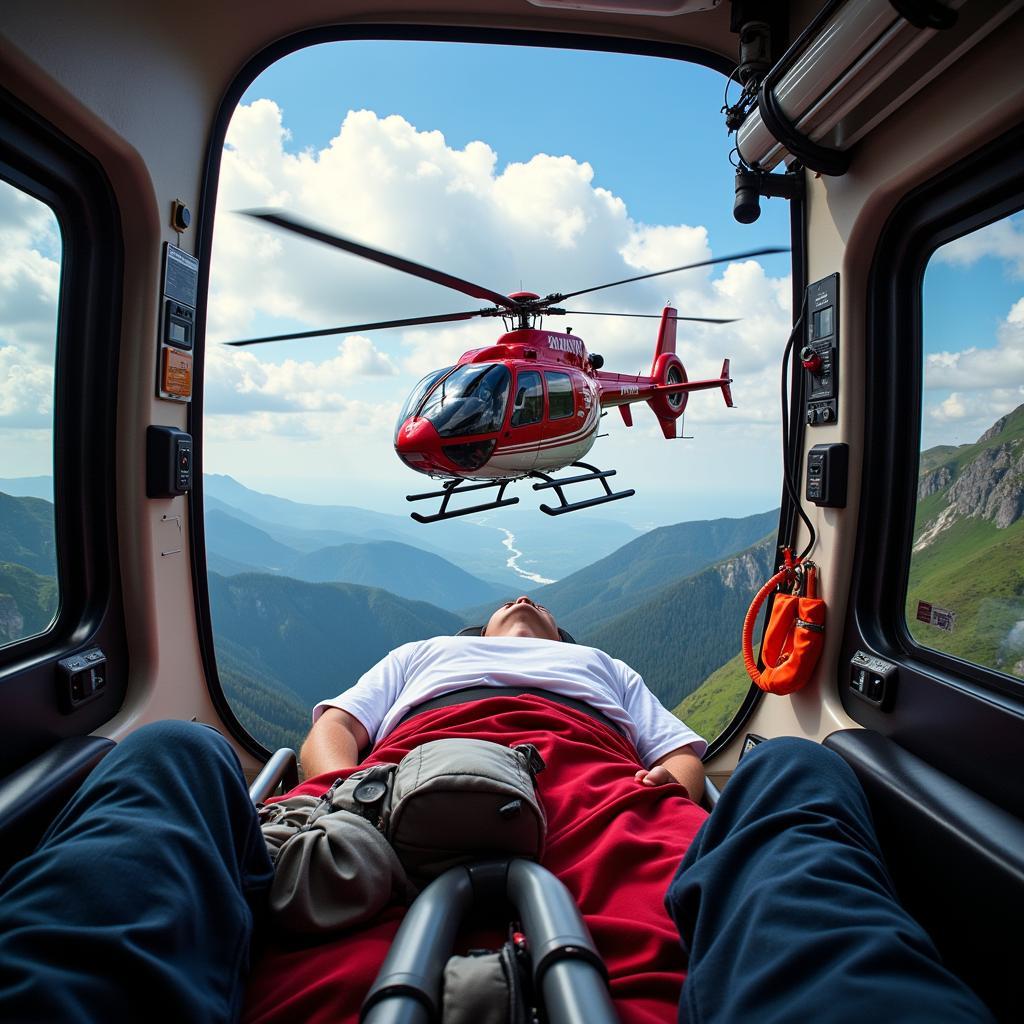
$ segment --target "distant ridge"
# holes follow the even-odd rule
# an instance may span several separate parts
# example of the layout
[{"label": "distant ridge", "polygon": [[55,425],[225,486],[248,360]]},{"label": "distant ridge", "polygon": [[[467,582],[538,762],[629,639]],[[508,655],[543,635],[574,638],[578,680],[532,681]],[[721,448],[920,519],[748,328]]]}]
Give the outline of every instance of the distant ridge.
[{"label": "distant ridge", "polygon": [[665,706],[673,709],[686,697],[698,689],[711,673],[735,655],[739,648],[742,623],[754,593],[772,573],[776,539],[774,533],[748,549],[694,575],[657,590],[650,598],[589,632],[576,636],[579,641],[599,648],[633,666]]},{"label": "distant ridge", "polygon": [[465,624],[461,618],[427,603],[401,598],[380,589],[341,583],[311,583],[269,574],[247,574],[226,578],[210,572],[209,583],[215,645],[223,638],[238,646],[227,650],[238,660],[237,649],[245,652],[245,660],[261,667],[263,673],[282,682],[306,708],[351,686],[364,671],[395,647],[412,640],[454,633]]}]

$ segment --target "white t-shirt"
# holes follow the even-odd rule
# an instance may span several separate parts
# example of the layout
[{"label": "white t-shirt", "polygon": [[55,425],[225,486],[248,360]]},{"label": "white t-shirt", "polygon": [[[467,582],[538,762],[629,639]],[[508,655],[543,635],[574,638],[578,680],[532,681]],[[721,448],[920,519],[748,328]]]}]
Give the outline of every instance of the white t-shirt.
[{"label": "white t-shirt", "polygon": [[365,673],[354,686],[333,699],[320,702],[313,710],[314,723],[328,706],[345,710],[359,720],[375,743],[385,737],[414,706],[452,691],[477,686],[540,688],[585,702],[616,724],[637,749],[646,768],[670,751],[691,744],[696,755],[702,757],[708,743],[665,709],[631,667],[593,647],[528,637],[442,636],[406,644],[396,649]]}]

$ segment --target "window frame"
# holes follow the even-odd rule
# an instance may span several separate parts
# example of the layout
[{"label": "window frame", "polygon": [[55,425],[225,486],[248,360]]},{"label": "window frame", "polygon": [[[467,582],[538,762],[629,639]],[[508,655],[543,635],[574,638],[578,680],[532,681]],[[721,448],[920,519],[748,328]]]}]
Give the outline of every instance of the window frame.
[{"label": "window frame", "polygon": [[[527,369],[517,368],[515,376],[515,386],[511,395],[509,418],[509,428],[515,430],[536,426],[545,422],[547,413],[547,395],[544,374],[539,370],[531,368]],[[516,408],[516,399],[521,386],[522,378],[527,375],[535,375],[540,386],[540,408],[538,417],[522,422],[515,422]]]},{"label": "window frame", "polygon": [[[120,211],[109,182],[98,161],[6,91],[0,89],[0,173],[8,182],[51,207],[60,227],[62,246],[54,374],[53,468],[55,537],[59,599],[57,615],[47,631],[0,647],[0,684],[6,713],[0,731],[0,773],[13,769],[64,737],[92,732],[119,710],[127,688],[128,656],[118,557],[115,490],[117,393],[124,256]],[[93,644],[102,648],[107,659],[105,692],[70,712],[62,707],[55,662]]]},{"label": "window frame", "polygon": [[[574,417],[576,410],[576,394],[571,375],[563,371],[545,370],[543,374],[544,380],[544,388],[547,398],[546,406],[548,422],[556,422]],[[552,392],[550,386],[550,377],[564,378],[568,385],[568,393],[571,398],[571,407],[569,411],[558,416],[553,415],[551,409],[551,400]]]},{"label": "window frame", "polygon": [[[188,408],[188,429],[193,438],[193,486],[188,509],[194,602],[200,649],[211,700],[238,745],[263,760],[271,753],[244,728],[231,707],[218,676],[207,575],[203,487],[203,457],[202,434],[204,400],[205,336],[213,230],[223,146],[231,116],[251,83],[273,63],[303,48],[335,41],[382,40],[477,43],[622,53],[697,64],[722,74],[724,83],[735,70],[736,62],[718,53],[692,45],[619,37],[530,30],[468,28],[443,25],[366,24],[332,25],[304,30],[278,40],[253,56],[228,87],[212,124],[196,222],[196,255],[200,261],[196,330],[193,399]],[[790,205],[793,320],[798,316],[806,281],[806,197],[802,194],[788,200]],[[764,695],[753,683],[728,726],[710,744],[704,759],[708,760],[735,739]],[[798,516],[785,488],[780,486],[780,537],[790,535]],[[799,417],[792,417],[793,463],[799,465],[803,427]],[[794,404],[802,394],[802,374],[793,373],[792,394]]]},{"label": "window frame", "polygon": [[[1024,794],[1014,782],[1020,769],[1013,754],[1024,745],[1024,682],[916,643],[906,626],[905,607],[916,507],[923,383],[922,289],[926,265],[939,247],[1021,208],[1024,203],[1024,126],[1019,126],[912,191],[894,210],[878,239],[867,290],[866,380],[864,422],[864,466],[851,594],[837,682],[844,709],[857,723],[881,732],[930,763],[1016,813],[1024,813]],[[849,689],[849,660],[860,648],[898,664],[898,679],[894,704],[884,712],[856,698]],[[890,338],[910,339],[910,343],[888,344]]]}]

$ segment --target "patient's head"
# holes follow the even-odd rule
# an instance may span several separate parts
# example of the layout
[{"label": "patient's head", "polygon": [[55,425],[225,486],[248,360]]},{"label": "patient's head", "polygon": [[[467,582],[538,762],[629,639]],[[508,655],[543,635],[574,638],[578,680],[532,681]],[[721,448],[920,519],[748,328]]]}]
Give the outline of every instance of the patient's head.
[{"label": "patient's head", "polygon": [[505,603],[493,613],[481,634],[489,637],[498,636],[516,636],[560,640],[558,628],[554,618],[548,610],[532,601],[529,597],[522,596]]}]

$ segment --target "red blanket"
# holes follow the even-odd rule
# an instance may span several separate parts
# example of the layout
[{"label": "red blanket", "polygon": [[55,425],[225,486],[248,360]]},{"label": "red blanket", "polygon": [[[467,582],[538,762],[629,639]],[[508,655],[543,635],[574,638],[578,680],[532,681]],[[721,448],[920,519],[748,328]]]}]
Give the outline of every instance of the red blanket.
[{"label": "red blanket", "polygon": [[[397,762],[413,748],[427,741],[449,737],[473,737],[506,744],[530,742],[536,745],[548,766],[536,779],[549,827],[543,864],[559,877],[574,896],[609,970],[611,991],[620,1019],[627,1024],[659,1024],[674,1019],[684,971],[677,934],[663,907],[662,898],[682,857],[706,815],[679,785],[646,787],[632,778],[639,765],[635,748],[620,735],[586,715],[536,696],[490,698],[421,714],[393,731],[363,763]],[[405,910],[396,906],[374,923],[318,945],[299,949],[270,944],[254,962],[244,1020],[248,1022],[357,1022],[360,1003],[377,973]],[[303,782],[293,793],[322,794],[339,773],[328,773]]]}]

